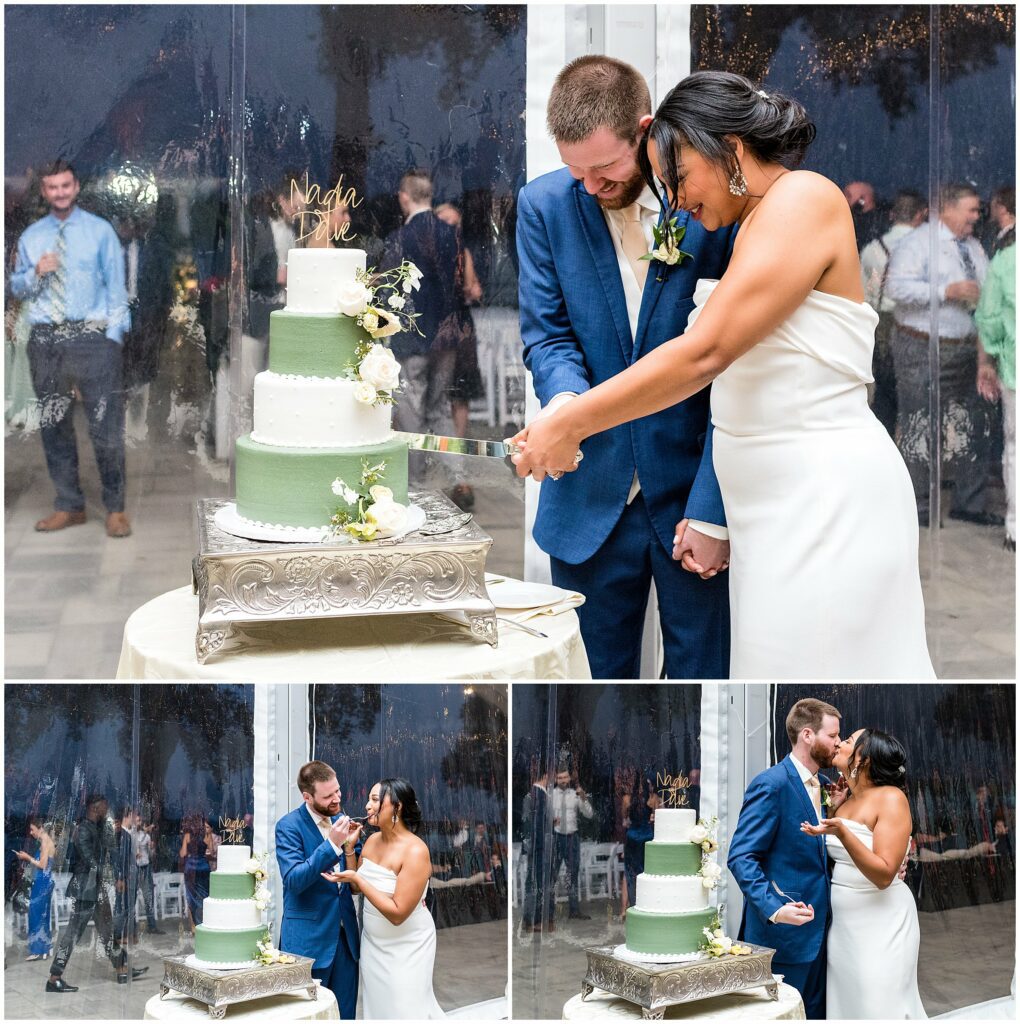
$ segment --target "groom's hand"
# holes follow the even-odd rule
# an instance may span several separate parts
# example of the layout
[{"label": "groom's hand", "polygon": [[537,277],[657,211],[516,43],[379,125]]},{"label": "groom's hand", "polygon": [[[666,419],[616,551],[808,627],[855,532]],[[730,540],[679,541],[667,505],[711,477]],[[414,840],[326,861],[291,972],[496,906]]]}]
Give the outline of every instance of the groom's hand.
[{"label": "groom's hand", "polygon": [[780,908],[775,917],[775,923],[796,926],[800,926],[811,922],[814,918],[814,908],[801,902],[787,904]]},{"label": "groom's hand", "polygon": [[338,847],[342,846],[347,840],[354,826],[349,817],[345,816],[341,816],[331,827],[329,831],[329,839]]},{"label": "groom's hand", "polygon": [[685,519],[677,524],[672,557],[681,563],[685,570],[696,573],[703,579],[709,579],[728,568],[730,548],[729,541],[710,537],[688,525],[689,521]]}]

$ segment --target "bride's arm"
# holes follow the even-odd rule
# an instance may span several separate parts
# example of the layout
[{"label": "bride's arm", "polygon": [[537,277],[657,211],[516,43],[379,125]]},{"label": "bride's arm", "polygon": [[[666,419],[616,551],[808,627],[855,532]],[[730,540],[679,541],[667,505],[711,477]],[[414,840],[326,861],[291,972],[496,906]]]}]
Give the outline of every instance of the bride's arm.
[{"label": "bride's arm", "polygon": [[431,872],[431,861],[427,846],[423,843],[415,843],[406,855],[397,876],[396,888],[393,894],[384,893],[366,881],[364,874],[359,876],[358,885],[365,898],[393,925],[401,925],[418,906]]},{"label": "bride's arm", "polygon": [[838,187],[821,176],[807,173],[778,180],[768,203],[759,208],[731,263],[688,332],[663,344],[619,374],[565,404],[560,410],[529,425],[513,440],[526,442],[526,452],[513,458],[522,477],[535,468],[572,472],[578,446],[586,437],[670,407],[700,391],[733,362],[792,315],[833,262],[850,219],[849,209]]}]

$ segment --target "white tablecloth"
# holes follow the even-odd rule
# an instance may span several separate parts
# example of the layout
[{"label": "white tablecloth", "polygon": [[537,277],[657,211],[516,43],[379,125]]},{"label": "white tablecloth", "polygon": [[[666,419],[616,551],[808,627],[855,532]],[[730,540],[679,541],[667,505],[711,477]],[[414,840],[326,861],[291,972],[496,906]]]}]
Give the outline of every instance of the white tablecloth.
[{"label": "white tablecloth", "polygon": [[[473,639],[467,628],[436,615],[367,616],[349,619],[304,620],[244,627],[245,632],[265,645],[213,658],[203,665],[198,663],[194,649],[199,610],[198,597],[187,586],[161,595],[136,610],[126,623],[117,679],[235,679],[245,681],[336,681],[341,678],[365,678],[378,682],[447,679],[591,679],[590,671],[576,613],[572,609],[526,618],[526,624],[548,635],[546,639],[534,637],[514,626],[500,621],[498,648]],[[519,611],[497,612],[515,617],[527,614]],[[492,598],[498,601],[499,585],[492,587]]]},{"label": "white tablecloth", "polygon": [[[261,999],[228,1005],[224,1019],[228,1022],[319,1020],[333,1020],[340,1019],[338,1004],[332,991],[319,985],[317,999],[313,1001],[302,991],[267,997]],[[172,991],[162,1000],[158,994],[147,1000],[143,1019],[150,1020],[188,1019],[209,1020],[206,1004]]]},{"label": "white tablecloth", "polygon": [[[790,985],[779,984],[779,1001],[771,1001],[764,988],[750,989],[741,992],[669,1007],[664,1014],[664,1020],[756,1020],[805,1019],[805,1011],[799,992]],[[565,1004],[562,1016],[563,1020],[588,1020],[608,1017],[621,1019],[642,1020],[640,1007],[596,988],[583,1002],[579,993]]]}]

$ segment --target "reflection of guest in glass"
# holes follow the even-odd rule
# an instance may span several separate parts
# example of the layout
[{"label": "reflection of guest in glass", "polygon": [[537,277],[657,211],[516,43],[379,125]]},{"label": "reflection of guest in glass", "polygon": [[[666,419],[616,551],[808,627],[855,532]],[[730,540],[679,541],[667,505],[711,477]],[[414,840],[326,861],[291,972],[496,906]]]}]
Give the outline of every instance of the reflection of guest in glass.
[{"label": "reflection of guest in glass", "polygon": [[492,881],[492,852],[488,837],[486,825],[483,821],[477,821],[474,828],[473,839],[470,856],[470,874],[484,873],[486,881]]},{"label": "reflection of guest in glass", "polygon": [[81,398],[101,479],[108,537],[127,537],[132,530],[124,511],[125,462],[122,369],[122,340],[129,321],[123,249],[111,223],[76,207],[80,184],[73,166],[58,159],[43,172],[40,188],[51,212],[28,227],[19,240],[17,263],[9,282],[12,296],[30,302],[29,319],[32,325],[28,348],[33,384],[41,409],[41,435],[49,473],[56,490],[55,512],[36,523],[36,531],[50,532],[85,523],[85,496],[80,484],[73,414],[76,396]]},{"label": "reflection of guest in glass", "polygon": [[210,851],[208,837],[212,830],[201,815],[196,814],[186,819],[179,855],[183,862],[182,869],[184,876],[185,893],[192,934],[196,925],[202,923],[202,902],[209,894],[209,877],[211,869],[209,858]]},{"label": "reflection of guest in glass", "polygon": [[115,883],[114,927],[117,935],[123,944],[137,939],[138,927],[135,910],[138,878],[133,837],[133,811],[125,807],[118,810],[114,824],[114,848],[112,860]]},{"label": "reflection of guest in glass", "polygon": [[625,886],[622,909],[625,913],[627,908],[636,897],[636,876],[644,871],[645,844],[654,837],[654,813],[660,802],[657,792],[644,790],[634,796],[631,802],[630,825],[627,830],[624,842],[624,858]]},{"label": "reflection of guest in glass", "polygon": [[856,238],[859,251],[881,234],[883,218],[882,213],[877,204],[873,185],[865,181],[853,181],[844,186],[843,191],[852,212]]},{"label": "reflection of guest in glass", "polygon": [[153,823],[143,824],[141,812],[135,810],[131,832],[134,848],[138,890],[142,893],[147,925],[147,934],[165,934],[158,926],[154,908],[154,884],[152,858],[153,854],[152,838],[155,827]]},{"label": "reflection of guest in glass", "polygon": [[295,224],[298,213],[304,208],[304,198],[296,188],[292,188],[292,182],[297,180],[296,172],[284,173],[283,179],[273,191],[269,222],[277,259],[277,302],[282,305],[286,301],[287,257],[290,249],[298,246]]},{"label": "reflection of guest in glass", "polygon": [[543,916],[547,919],[549,932],[555,930],[555,903],[554,890],[546,869],[547,844],[550,827],[548,784],[548,771],[543,769],[535,779],[522,804],[523,835],[522,852],[527,857],[527,864],[522,918],[524,929],[540,933],[543,929]]},{"label": "reflection of guest in glass", "polygon": [[29,821],[29,833],[39,844],[38,856],[34,858],[26,851],[17,851],[17,857],[36,868],[31,888],[28,919],[28,937],[26,962],[49,959],[52,948],[52,939],[50,929],[52,895],[54,886],[53,879],[53,862],[55,855],[55,843],[45,827],[42,817],[33,816]]},{"label": "reflection of guest in glass", "polygon": [[992,194],[989,206],[989,223],[982,241],[992,258],[1004,249],[1014,245],[1016,241],[1015,226],[1015,186],[1010,185],[997,188]]},{"label": "reflection of guest in glass", "polygon": [[561,865],[566,864],[569,890],[569,918],[587,920],[590,916],[581,912],[579,902],[580,838],[578,830],[580,815],[590,820],[595,814],[584,790],[579,784],[571,785],[571,772],[565,769],[557,772],[555,786],[550,795],[550,805],[555,843],[553,851],[551,871],[551,883],[554,888]]}]

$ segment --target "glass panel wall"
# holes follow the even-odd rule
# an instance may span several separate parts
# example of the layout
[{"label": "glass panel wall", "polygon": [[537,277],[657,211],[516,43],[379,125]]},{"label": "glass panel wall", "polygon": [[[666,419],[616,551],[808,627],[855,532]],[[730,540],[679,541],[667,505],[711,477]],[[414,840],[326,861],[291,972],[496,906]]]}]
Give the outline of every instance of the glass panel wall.
[{"label": "glass panel wall", "polygon": [[311,754],[336,768],[346,814],[361,816],[370,790],[379,779],[401,777],[411,782],[423,811],[423,838],[430,848],[432,863],[429,903],[438,931],[434,985],[437,999],[446,1011],[504,996],[507,981],[506,928],[508,886],[506,762],[507,752],[507,689],[499,685],[310,685],[309,737]]},{"label": "glass panel wall", "polygon": [[1016,818],[1015,763],[1015,687],[1011,685],[786,685],[772,687],[773,764],[789,753],[784,722],[794,702],[808,696],[832,703],[842,714],[841,737],[863,728],[878,728],[897,737],[908,751],[906,785],[913,820],[913,838],[906,881],[917,900],[921,932],[918,978],[920,994],[930,1016],[1008,995],[1015,966],[1015,852]]},{"label": "glass panel wall", "polygon": [[[693,5],[691,23],[691,69],[727,69],[794,96],[805,105],[819,132],[803,164],[843,185],[857,228],[867,299],[880,314],[871,393],[874,412],[898,444],[912,475],[922,531],[921,555],[930,648],[940,678],[1010,678],[1014,677],[1015,561],[1006,538],[1015,541],[1015,527],[1003,525],[1012,478],[1003,467],[1003,452],[1012,452],[1013,358],[1008,340],[1015,329],[998,296],[998,273],[989,277],[989,259],[1015,242],[1015,7],[1005,5]],[[977,304],[989,292],[980,311],[991,355],[979,382]]]},{"label": "glass panel wall", "polygon": [[[240,819],[249,844],[253,805],[253,688],[233,685],[5,685],[4,819],[5,823],[5,1018],[140,1018],[162,975],[161,957],[192,953],[194,925],[201,922],[209,872],[216,867],[216,850],[226,836],[222,819]],[[57,974],[77,992],[46,992],[47,983]]]},{"label": "glass panel wall", "polygon": [[513,684],[512,822],[513,848],[513,1003],[515,1017],[559,1019],[565,1003],[578,994],[586,965],[584,946],[618,944],[624,940],[623,914],[633,898],[634,880],[643,868],[644,844],[651,838],[656,806],[700,806],[700,685],[610,684]]}]

